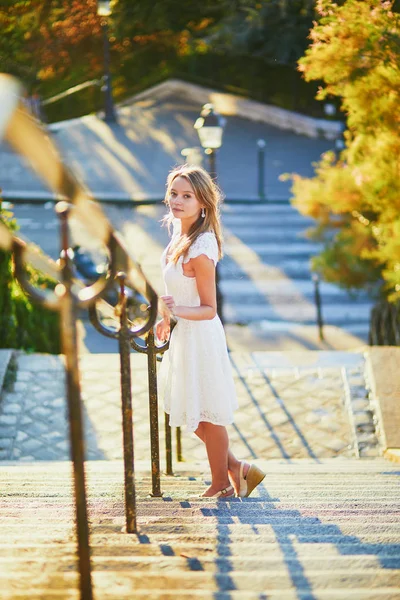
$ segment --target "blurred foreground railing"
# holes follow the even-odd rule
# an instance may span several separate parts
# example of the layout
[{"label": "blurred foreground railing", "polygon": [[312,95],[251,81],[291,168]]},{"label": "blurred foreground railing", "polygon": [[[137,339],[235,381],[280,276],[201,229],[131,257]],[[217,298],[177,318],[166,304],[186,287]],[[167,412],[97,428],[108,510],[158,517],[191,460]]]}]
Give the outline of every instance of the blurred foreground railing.
[{"label": "blurred foreground railing", "polygon": [[[66,385],[71,455],[73,474],[81,599],[88,600],[93,598],[84,464],[85,456],[76,323],[78,309],[91,307],[92,320],[103,334],[118,338],[121,361],[121,389],[123,424],[126,524],[127,533],[136,533],[132,404],[131,391],[129,349],[133,339],[147,334],[147,346],[152,345],[152,353],[148,352],[149,364],[149,384],[151,389],[155,378],[155,354],[166,349],[167,345],[155,347],[153,328],[158,312],[172,318],[165,304],[161,301],[119,235],[112,227],[99,205],[93,202],[70,170],[65,167],[54,144],[26,111],[21,102],[22,88],[16,80],[7,75],[0,75],[0,140],[5,139],[15,151],[25,157],[31,166],[61,200],[55,207],[60,223],[60,260],[57,264],[19,237],[15,236],[0,221],[0,248],[13,252],[16,276],[22,287],[34,301],[60,314],[62,346],[66,364]],[[93,284],[87,285],[75,278],[70,249],[70,219],[71,215],[83,225],[87,232],[87,239],[94,240],[106,250],[108,255],[108,269]],[[128,322],[126,310],[126,285],[146,299],[147,309],[135,323]],[[26,268],[29,262],[55,280],[55,291],[35,288],[30,283]],[[120,281],[119,302],[116,308],[111,306],[100,297],[114,284],[115,277]],[[108,330],[97,317],[99,311],[106,317],[120,322],[117,330]],[[158,439],[158,432],[150,434]]]}]

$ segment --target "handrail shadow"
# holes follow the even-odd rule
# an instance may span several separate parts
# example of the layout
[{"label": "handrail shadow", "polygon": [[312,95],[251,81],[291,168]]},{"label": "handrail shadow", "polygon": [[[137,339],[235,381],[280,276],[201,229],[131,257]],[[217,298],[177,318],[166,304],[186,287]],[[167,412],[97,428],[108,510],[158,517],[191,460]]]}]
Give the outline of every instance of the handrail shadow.
[{"label": "handrail shadow", "polygon": [[[381,568],[399,570],[398,556],[400,552],[400,543],[377,543],[363,542],[358,536],[343,534],[339,525],[322,523],[316,508],[314,516],[304,516],[301,511],[294,509],[280,509],[278,504],[280,500],[271,496],[268,491],[268,484],[260,484],[259,489],[260,497],[220,501],[216,508],[203,508],[199,510],[203,517],[217,520],[216,557],[215,564],[218,570],[214,577],[219,589],[213,596],[217,600],[232,598],[230,592],[237,589],[233,575],[235,568],[232,561],[233,553],[231,547],[233,542],[231,526],[238,523],[250,525],[256,537],[254,541],[258,544],[261,540],[257,525],[270,525],[282,555],[282,558],[294,589],[299,599],[318,600],[318,593],[314,591],[312,583],[300,558],[294,542],[314,544],[332,544],[342,556],[372,555],[378,558]],[[400,517],[400,507],[392,513]],[[260,598],[268,598],[267,592],[264,597],[261,593]],[[294,503],[293,499],[286,502]]]}]

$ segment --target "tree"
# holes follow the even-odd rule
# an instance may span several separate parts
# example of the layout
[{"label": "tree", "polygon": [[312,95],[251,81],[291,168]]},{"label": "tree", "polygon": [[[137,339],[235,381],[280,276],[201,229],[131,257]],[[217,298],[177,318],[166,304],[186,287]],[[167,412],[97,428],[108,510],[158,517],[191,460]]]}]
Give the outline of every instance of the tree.
[{"label": "tree", "polygon": [[0,15],[0,22],[3,34],[0,38],[0,55],[2,62],[2,70],[22,78],[30,90],[42,90],[42,95],[49,91],[56,93],[72,85],[102,74],[102,42],[100,20],[97,14],[97,0],[6,0]]},{"label": "tree", "polygon": [[303,55],[307,47],[307,37],[316,17],[315,8],[315,0],[239,0],[234,9],[229,12],[216,29],[211,39],[218,49],[234,54],[261,58],[267,63],[285,65],[296,67],[297,60]]},{"label": "tree", "polygon": [[319,80],[323,82],[317,96],[320,101],[330,95],[340,98],[342,109],[346,116],[348,129],[345,134],[346,147],[336,162],[333,153],[326,153],[316,167],[316,176],[310,179],[293,175],[293,202],[300,212],[316,219],[317,224],[311,234],[325,242],[324,252],[313,260],[313,266],[320,271],[326,280],[338,283],[348,288],[369,288],[394,301],[400,297],[400,120],[398,108],[400,100],[400,17],[393,9],[393,2],[377,0],[347,0],[341,4],[328,0],[318,0],[317,5],[320,19],[311,32],[311,45],[299,63],[299,67],[307,81]]},{"label": "tree", "polygon": [[[307,45],[306,38],[315,16],[314,0],[206,0],[202,2],[173,0],[133,2],[129,0],[113,0],[112,14],[108,20],[112,59],[113,93],[117,101],[168,77],[180,77],[231,91],[235,90],[258,99],[295,109],[294,97],[299,98],[297,108],[308,110],[316,105],[313,100],[314,87],[303,83],[293,67]],[[26,83],[29,93],[37,93],[45,99],[87,80],[100,79],[103,74],[103,44],[96,0],[4,0],[0,14],[0,24],[3,34],[0,39],[0,56],[3,70],[18,76]],[[87,88],[77,94],[45,107],[47,120],[58,120],[101,109],[103,103],[99,86]]]}]

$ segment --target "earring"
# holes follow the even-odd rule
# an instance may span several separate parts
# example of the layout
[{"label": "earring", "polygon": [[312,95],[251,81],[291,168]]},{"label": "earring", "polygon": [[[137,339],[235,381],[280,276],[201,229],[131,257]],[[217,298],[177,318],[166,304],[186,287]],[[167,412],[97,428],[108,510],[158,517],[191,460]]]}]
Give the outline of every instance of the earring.
[{"label": "earring", "polygon": [[205,211],[204,207],[202,207],[201,216],[203,218],[205,218]]}]

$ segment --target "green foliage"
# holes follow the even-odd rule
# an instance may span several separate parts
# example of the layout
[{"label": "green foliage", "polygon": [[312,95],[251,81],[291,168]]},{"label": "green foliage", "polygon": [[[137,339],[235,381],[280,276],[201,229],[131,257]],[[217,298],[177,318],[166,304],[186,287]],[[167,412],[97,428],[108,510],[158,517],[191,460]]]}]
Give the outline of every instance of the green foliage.
[{"label": "green foliage", "polygon": [[[12,258],[10,252],[0,251],[0,348],[11,348],[28,350],[37,352],[60,353],[59,317],[57,313],[53,313],[31,302],[21,289],[13,274]],[[55,282],[50,280],[35,269],[28,267],[31,283],[38,287],[54,287]],[[2,209],[0,204],[0,220],[13,230],[17,228],[15,221],[10,213]]]},{"label": "green foliage", "polygon": [[0,39],[0,50],[1,70],[21,78],[26,85],[28,94],[39,93],[42,98],[54,95],[88,79],[101,77],[103,70],[102,40],[100,20],[96,13],[97,0],[5,0],[0,13],[0,25],[2,32]]},{"label": "green foliage", "polygon": [[311,32],[312,44],[298,64],[306,80],[320,80],[324,82],[318,93],[320,101],[329,95],[339,97],[347,118],[346,147],[337,162],[331,153],[327,153],[316,167],[316,175],[312,180],[293,175],[293,203],[303,214],[311,216],[318,221],[312,234],[326,241],[326,249],[313,263],[327,280],[337,282],[349,288],[371,287],[393,301],[400,297],[400,140],[399,131],[400,121],[398,108],[400,99],[400,18],[392,9],[393,2],[347,0],[339,5],[331,0],[319,0],[317,4],[321,19]]},{"label": "green foliage", "polygon": [[317,18],[314,0],[262,0],[255,2],[251,0],[242,0],[237,2],[234,10],[230,10],[220,24],[215,29],[210,39],[215,47],[232,55],[246,56],[250,58],[257,57],[261,58],[268,64],[281,64],[295,67],[298,59],[304,54],[308,44],[307,37],[313,24],[313,20]]}]

